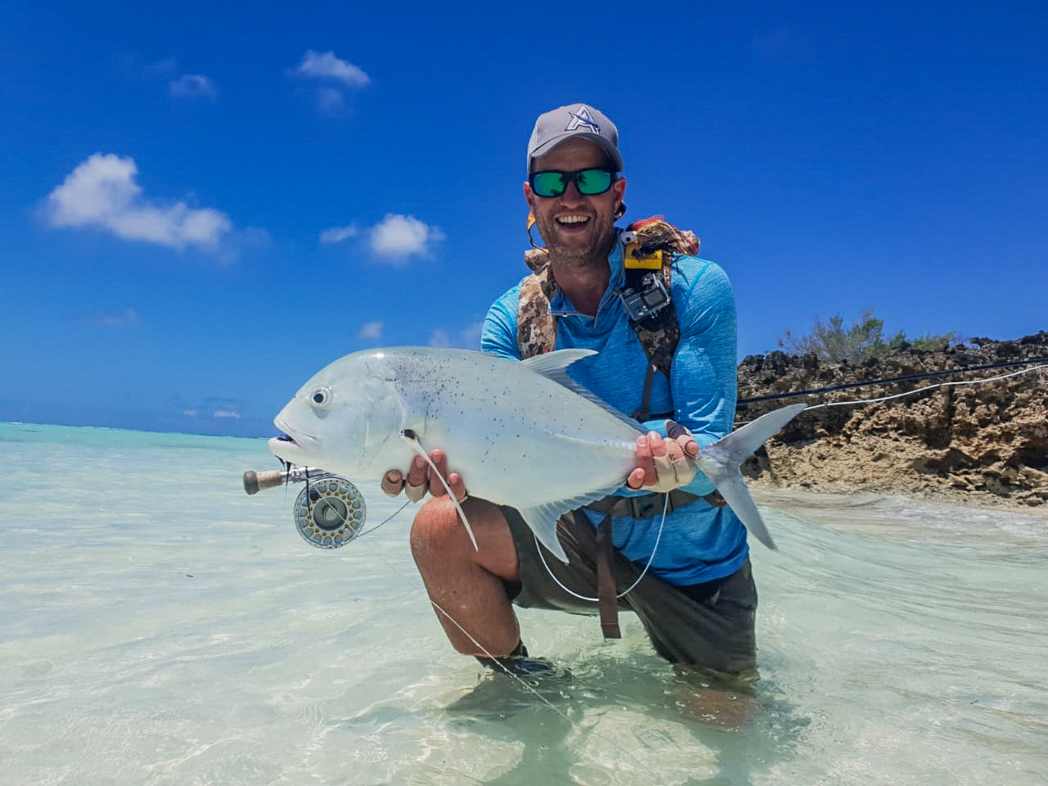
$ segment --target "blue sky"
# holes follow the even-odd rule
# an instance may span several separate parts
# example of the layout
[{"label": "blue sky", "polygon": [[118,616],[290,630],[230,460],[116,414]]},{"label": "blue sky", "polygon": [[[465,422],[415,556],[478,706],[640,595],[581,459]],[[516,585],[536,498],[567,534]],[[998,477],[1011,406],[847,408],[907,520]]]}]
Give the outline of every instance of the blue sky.
[{"label": "blue sky", "polygon": [[805,333],[816,316],[852,319],[871,306],[892,331],[1014,338],[1044,329],[1048,283],[1048,5],[1041,3],[497,3],[183,3],[160,10],[143,3],[0,3],[0,290],[3,306],[0,352],[0,419],[245,435],[268,435],[276,411],[313,372],[342,354],[371,346],[432,344],[474,347],[488,303],[523,276],[525,147],[536,115],[555,106],[584,99],[606,112],[620,128],[630,220],[658,213],[702,237],[702,255],[723,265],[733,280],[739,309],[740,356],[773,350],[783,330]]}]

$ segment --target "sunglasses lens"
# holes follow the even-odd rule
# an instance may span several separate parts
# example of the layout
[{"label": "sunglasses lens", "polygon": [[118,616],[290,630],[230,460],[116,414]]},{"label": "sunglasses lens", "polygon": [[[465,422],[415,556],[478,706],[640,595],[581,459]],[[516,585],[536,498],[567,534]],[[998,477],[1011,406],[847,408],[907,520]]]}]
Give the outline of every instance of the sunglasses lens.
[{"label": "sunglasses lens", "polygon": [[612,181],[612,175],[609,171],[601,169],[588,169],[578,173],[576,177],[576,183],[579,193],[583,195],[596,195],[604,193],[610,188]]},{"label": "sunglasses lens", "polygon": [[566,183],[562,172],[554,171],[547,171],[534,174],[532,178],[532,187],[536,194],[542,197],[551,197],[560,196],[565,191]]},{"label": "sunglasses lens", "polygon": [[539,197],[557,197],[563,194],[569,181],[574,181],[577,189],[580,194],[589,196],[603,194],[610,188],[614,178],[613,172],[603,169],[592,168],[575,172],[567,172],[552,170],[535,173],[531,178],[531,187]]}]

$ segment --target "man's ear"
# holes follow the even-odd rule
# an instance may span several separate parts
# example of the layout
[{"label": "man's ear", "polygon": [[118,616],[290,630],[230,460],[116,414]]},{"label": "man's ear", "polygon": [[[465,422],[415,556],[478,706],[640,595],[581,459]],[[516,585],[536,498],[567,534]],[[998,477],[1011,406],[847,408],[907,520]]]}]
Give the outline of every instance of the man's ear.
[{"label": "man's ear", "polygon": [[523,185],[523,189],[527,205],[530,213],[534,214],[534,203],[535,197],[532,189],[529,183],[525,182]]},{"label": "man's ear", "polygon": [[626,206],[623,200],[626,185],[626,181],[624,177],[619,177],[613,185],[613,192],[618,202],[614,216],[616,220],[626,213]]}]

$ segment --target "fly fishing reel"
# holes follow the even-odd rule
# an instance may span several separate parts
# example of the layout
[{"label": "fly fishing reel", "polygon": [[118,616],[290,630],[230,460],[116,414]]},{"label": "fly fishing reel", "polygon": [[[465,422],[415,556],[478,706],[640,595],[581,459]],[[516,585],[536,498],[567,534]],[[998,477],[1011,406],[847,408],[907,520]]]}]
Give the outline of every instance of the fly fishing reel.
[{"label": "fly fishing reel", "polygon": [[346,479],[337,476],[329,475],[313,481],[299,493],[293,509],[294,521],[301,536],[313,546],[325,549],[339,548],[354,539],[362,530],[366,514],[365,502],[358,489]]},{"label": "fly fishing reel", "polygon": [[344,546],[361,533],[366,516],[366,504],[359,490],[348,480],[314,468],[294,467],[285,472],[275,471],[258,473],[251,471],[244,473],[244,487],[247,494],[254,494],[263,489],[294,482],[306,482],[306,487],[299,493],[293,508],[293,518],[299,534],[309,543],[317,548],[332,549]]}]

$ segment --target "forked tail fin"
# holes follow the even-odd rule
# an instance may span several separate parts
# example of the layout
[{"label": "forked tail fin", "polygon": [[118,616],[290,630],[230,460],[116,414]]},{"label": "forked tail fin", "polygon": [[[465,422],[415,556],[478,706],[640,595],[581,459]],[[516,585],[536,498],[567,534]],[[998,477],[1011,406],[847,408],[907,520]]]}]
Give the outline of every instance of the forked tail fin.
[{"label": "forked tail fin", "polygon": [[705,448],[701,450],[696,460],[701,470],[716,485],[717,489],[748,530],[768,548],[776,549],[774,542],[750,494],[740,471],[741,464],[765,442],[807,407],[802,403],[781,408],[760,417]]}]

